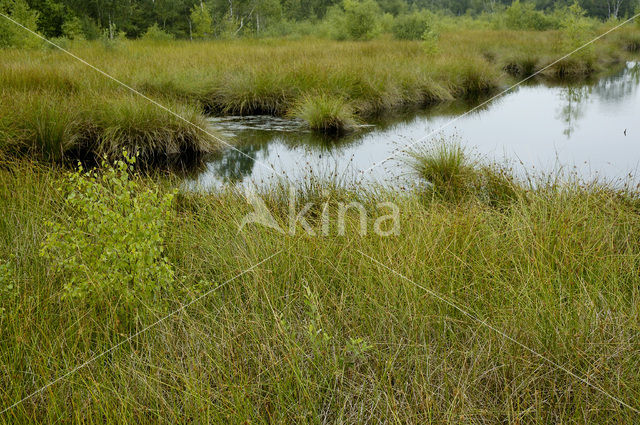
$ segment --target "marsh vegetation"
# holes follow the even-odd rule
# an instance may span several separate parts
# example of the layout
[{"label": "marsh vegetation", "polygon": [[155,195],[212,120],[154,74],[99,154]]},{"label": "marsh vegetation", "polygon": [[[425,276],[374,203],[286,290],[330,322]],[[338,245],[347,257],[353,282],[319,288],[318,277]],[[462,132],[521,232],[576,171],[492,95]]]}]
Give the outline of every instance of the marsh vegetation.
[{"label": "marsh vegetation", "polygon": [[[347,184],[344,180],[310,174],[297,186],[284,179],[260,188],[259,195],[280,231],[243,220],[253,209],[242,186],[230,184],[212,191],[185,190],[183,178],[155,165],[174,157],[219,154],[229,149],[206,116],[265,114],[293,120],[312,131],[337,135],[408,106],[420,109],[455,100],[489,96],[513,82],[543,70],[537,79],[564,83],[594,76],[631,58],[639,43],[638,28],[628,25],[563,61],[553,62],[597,34],[617,25],[634,10],[630,2],[617,2],[607,17],[597,4],[545,6],[521,3],[479,2],[458,11],[453,1],[442,0],[437,11],[365,0],[337,4],[257,3],[153,2],[159,9],[129,8],[130,2],[32,2],[0,0],[0,9],[116,79],[107,78],[67,54],[18,32],[0,17],[0,423],[583,423],[637,423],[640,391],[639,287],[640,245],[640,190],[632,176],[616,183],[530,172],[525,180],[510,167],[491,162],[448,140],[417,147],[408,154],[412,189]],[[398,232],[361,233],[362,217],[356,209],[341,213],[345,229],[310,232],[291,216],[291,193],[301,203],[310,202],[305,221],[315,230],[354,202],[369,210],[388,201],[397,207]],[[256,152],[231,150],[229,169],[253,161]],[[55,20],[57,10],[69,19]]]}]

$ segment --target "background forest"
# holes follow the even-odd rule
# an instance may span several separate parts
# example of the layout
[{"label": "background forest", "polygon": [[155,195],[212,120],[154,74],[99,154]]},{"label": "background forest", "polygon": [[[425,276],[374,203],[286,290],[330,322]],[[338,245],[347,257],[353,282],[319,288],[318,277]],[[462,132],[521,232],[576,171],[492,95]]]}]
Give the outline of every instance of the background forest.
[{"label": "background forest", "polygon": [[[569,8],[579,6],[586,17],[600,20],[619,19],[630,16],[640,7],[640,0],[565,0],[535,0],[528,2],[508,0],[210,0],[206,1],[198,0],[0,0],[0,11],[49,38],[84,39],[108,39],[145,37],[158,40],[178,38],[189,39],[224,38],[267,36],[299,36],[310,35],[340,39],[368,39],[383,33],[392,33],[399,39],[421,39],[429,22],[435,22],[445,27],[456,16],[456,26],[465,24],[474,28],[543,30],[560,28]],[[20,46],[29,43],[22,30],[5,21],[0,23],[0,46]]]}]

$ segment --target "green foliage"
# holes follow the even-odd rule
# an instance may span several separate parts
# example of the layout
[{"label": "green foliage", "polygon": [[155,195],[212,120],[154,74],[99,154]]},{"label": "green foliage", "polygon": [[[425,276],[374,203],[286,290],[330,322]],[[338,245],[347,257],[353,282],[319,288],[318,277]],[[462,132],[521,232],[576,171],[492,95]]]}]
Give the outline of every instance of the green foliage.
[{"label": "green foliage", "polygon": [[335,7],[329,12],[328,17],[332,23],[334,31],[334,38],[339,39],[364,40],[368,40],[374,37],[379,31],[378,21],[381,14],[380,8],[374,0],[344,0],[341,8]]},{"label": "green foliage", "polygon": [[167,33],[160,28],[156,22],[155,24],[148,28],[144,35],[143,34],[142,39],[146,40],[155,41],[169,41],[175,38],[172,34]]},{"label": "green foliage", "polygon": [[[40,39],[26,30],[2,17],[0,17],[0,48],[5,47],[30,48],[38,47],[42,44]],[[6,15],[32,31],[38,31],[37,23],[39,15],[38,11],[30,9],[25,0],[0,0],[0,12]]]},{"label": "green foliage", "polygon": [[63,35],[67,38],[73,40],[81,40],[85,38],[83,26],[83,22],[77,17],[72,17],[64,22],[62,26]]},{"label": "green foliage", "polygon": [[395,38],[402,40],[417,40],[422,39],[424,34],[433,31],[433,19],[430,13],[424,12],[414,12],[410,14],[401,15],[396,18],[392,28],[392,32]]},{"label": "green foliage", "polygon": [[[83,34],[88,39],[99,38],[100,33],[114,25],[129,38],[140,38],[150,26],[157,22],[162,30],[179,38],[207,38],[211,37],[232,38],[239,36],[271,36],[284,33],[299,33],[293,28],[281,25],[283,20],[289,23],[312,22],[311,34],[322,36],[327,35],[326,23],[346,25],[344,14],[347,8],[341,0],[209,0],[205,3],[201,0],[165,0],[143,1],[118,0],[100,1],[56,0],[1,0],[0,4],[9,5],[16,3],[28,4],[31,9],[38,12],[37,29],[49,38],[66,37],[72,39],[66,24],[75,20],[74,16],[81,18]],[[427,10],[438,15],[438,23],[443,27],[486,28],[492,24],[494,28],[507,28],[517,30],[534,30],[557,29],[561,25],[555,11],[566,7],[570,0],[433,0],[372,0],[379,10],[375,14],[380,21],[383,13],[389,14],[380,25],[384,32],[389,32],[390,17],[401,17],[402,24],[409,27],[404,30],[398,28],[399,36],[417,40],[421,34],[406,16],[421,13]],[[580,0],[580,4],[591,18],[616,20],[632,15],[638,0]],[[350,31],[343,26],[333,26],[332,36],[342,39],[365,39],[358,29]],[[335,18],[337,13],[328,13],[336,7],[340,10],[343,20],[325,20],[327,16]],[[365,0],[347,0],[357,3]],[[74,29],[73,36],[79,33]],[[363,25],[355,23],[356,28]],[[355,13],[361,16],[360,10]]]},{"label": "green foliage", "polygon": [[101,36],[101,30],[97,24],[93,20],[86,16],[80,19],[82,27],[82,30],[87,40],[98,40]]},{"label": "green foliage", "polygon": [[[563,17],[561,22],[562,28],[562,42],[563,50],[568,53],[582,47],[591,39],[590,34],[590,24],[586,17],[586,12],[576,0],[571,6],[565,9],[562,14]],[[594,55],[593,44],[583,48],[578,52],[574,53],[572,57],[585,59]]]},{"label": "green foliage", "polygon": [[422,41],[423,50],[428,54],[434,54],[438,52],[438,44],[439,34],[432,26],[428,26],[423,33],[421,37]]},{"label": "green foliage", "polygon": [[219,38],[227,40],[237,38],[241,29],[237,21],[231,16],[227,14],[218,22],[217,27],[217,34]]},{"label": "green foliage", "polygon": [[394,16],[391,14],[386,12],[384,13],[383,13],[379,20],[379,22],[380,32],[385,34],[393,32],[392,31],[395,20]]},{"label": "green foliage", "polygon": [[194,6],[191,11],[190,17],[192,24],[192,37],[196,39],[202,39],[211,37],[213,30],[213,21],[210,9],[206,2],[202,2]]},{"label": "green foliage", "polygon": [[120,31],[114,23],[112,23],[107,28],[103,29],[100,39],[103,45],[107,49],[115,49],[121,45],[121,41],[124,40],[126,35],[124,31]]},{"label": "green foliage", "polygon": [[504,13],[504,21],[506,28],[517,30],[546,30],[554,27],[554,24],[551,18],[546,15],[541,11],[535,9],[535,4],[531,2],[527,2],[521,3],[520,0],[516,0],[508,7]]},{"label": "green foliage", "polygon": [[109,305],[118,316],[120,321],[124,318],[130,319],[141,314],[137,309],[160,302],[158,296],[160,289],[170,289],[174,281],[174,272],[163,253],[165,221],[172,215],[171,205],[174,194],[159,194],[157,190],[147,189],[129,175],[136,158],[127,156],[125,151],[125,159],[116,161],[113,166],[103,161],[101,171],[85,171],[81,165],[76,172],[71,172],[60,190],[65,194],[64,203],[70,216],[62,220],[47,223],[48,233],[41,249],[41,257],[48,261],[54,272],[61,274],[65,281],[63,297],[82,302],[99,311]]}]

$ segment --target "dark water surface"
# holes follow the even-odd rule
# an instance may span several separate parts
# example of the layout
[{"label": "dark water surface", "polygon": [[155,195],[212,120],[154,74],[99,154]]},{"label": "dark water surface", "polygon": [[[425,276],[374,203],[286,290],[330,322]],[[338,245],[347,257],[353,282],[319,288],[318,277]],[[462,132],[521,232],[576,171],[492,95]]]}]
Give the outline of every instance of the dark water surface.
[{"label": "dark water surface", "polygon": [[[480,103],[452,103],[420,111],[391,114],[361,128],[351,135],[340,138],[323,137],[308,131],[302,122],[263,116],[211,118],[211,125],[221,131],[226,140],[232,140],[241,151],[256,161],[229,148],[208,163],[201,173],[187,181],[188,187],[211,189],[227,183],[263,186],[271,184],[279,177],[271,168],[295,181],[311,173],[322,176],[335,175],[348,180],[361,178],[366,182],[400,185],[409,171],[404,154],[373,168],[369,168],[406,146],[418,142],[415,147],[419,149],[444,140],[457,140],[471,151],[489,161],[508,162],[523,170],[549,172],[560,168],[574,172],[586,179],[597,177],[614,180],[636,173],[640,167],[640,63],[628,63],[624,68],[595,82],[571,86],[551,86],[542,84],[523,86],[477,110],[462,116]],[[456,122],[424,141],[425,136],[456,118]]]}]

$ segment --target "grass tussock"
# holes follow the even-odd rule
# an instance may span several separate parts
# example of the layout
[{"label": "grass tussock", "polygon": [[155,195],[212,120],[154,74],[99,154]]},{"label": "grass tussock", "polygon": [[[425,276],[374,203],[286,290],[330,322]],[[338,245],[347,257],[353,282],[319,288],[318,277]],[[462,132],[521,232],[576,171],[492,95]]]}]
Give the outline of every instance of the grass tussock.
[{"label": "grass tussock", "polygon": [[350,106],[343,100],[339,98],[331,98],[325,95],[319,95],[317,96],[310,96],[303,98],[294,111],[293,115],[306,121],[311,129],[333,134],[340,134],[352,130],[357,124]]},{"label": "grass tussock", "polygon": [[14,154],[27,155],[51,161],[79,158],[115,158],[120,156],[123,150],[137,153],[142,162],[162,161],[175,156],[211,153],[219,150],[220,146],[216,140],[192,124],[207,130],[208,124],[197,109],[169,102],[169,109],[184,117],[187,122],[139,97],[132,95],[120,95],[114,98],[97,97],[79,98],[79,96],[48,93],[46,97],[34,92],[16,92],[0,101],[0,107],[6,112],[0,119],[0,150],[6,155]]},{"label": "grass tussock", "polygon": [[510,170],[496,164],[486,164],[479,160],[474,158],[460,145],[456,143],[441,143],[432,147],[410,153],[410,164],[418,177],[427,183],[427,189],[424,193],[429,198],[433,197],[452,202],[462,202],[470,199],[479,200],[493,206],[505,205],[524,195],[526,192],[513,177]]},{"label": "grass tussock", "polygon": [[[311,237],[298,225],[294,235],[288,232],[285,198],[275,192],[267,204],[284,233],[252,223],[239,233],[238,225],[253,207],[238,193],[180,193],[169,205],[172,183],[133,175],[121,185],[109,185],[110,172],[101,171],[90,187],[107,178],[99,205],[85,211],[77,206],[67,172],[23,162],[2,162],[0,173],[0,405],[6,407],[212,288],[212,293],[0,416],[0,423],[67,422],[175,423],[187,419],[194,422],[302,422],[361,423],[370,420],[409,423],[449,423],[452,419],[482,423],[636,423],[636,413],[572,377],[358,253],[367,254],[428,289],[434,291],[598,387],[635,407],[640,389],[640,341],[637,337],[640,259],[638,193],[600,185],[565,184],[511,185],[518,195],[506,197],[502,209],[482,201],[488,183],[477,183],[481,174],[457,147],[436,149],[418,168],[442,192],[462,192],[464,197],[432,196],[427,203],[422,193],[378,193],[370,197],[369,233],[359,234],[358,213],[346,214],[346,233],[320,233],[321,222],[309,220],[318,235]],[[108,302],[86,303],[87,291],[68,301],[69,271],[60,272],[65,259],[41,255],[41,248],[52,231],[74,236],[74,222],[91,229],[106,219],[113,227],[140,197],[155,206],[146,214],[126,217],[136,223],[110,236],[118,247],[146,238],[144,221],[153,220],[158,241],[139,245],[150,249],[152,265],[170,267],[172,278],[162,290],[161,303],[142,291],[130,299],[128,316],[114,314],[125,300],[109,294]],[[334,204],[363,198],[333,185],[315,182],[300,193],[300,201]],[[383,237],[370,230],[377,213],[376,202],[393,201],[399,208],[400,235]],[[117,257],[119,270],[145,270],[144,263],[130,264],[125,249]],[[77,255],[75,266],[105,267]],[[239,276],[241,272],[281,250],[279,254]],[[79,274],[77,279],[99,285],[87,276]],[[108,244],[109,238],[98,238],[91,243]],[[143,251],[130,258],[148,258]]]}]

